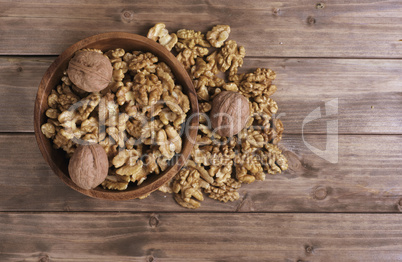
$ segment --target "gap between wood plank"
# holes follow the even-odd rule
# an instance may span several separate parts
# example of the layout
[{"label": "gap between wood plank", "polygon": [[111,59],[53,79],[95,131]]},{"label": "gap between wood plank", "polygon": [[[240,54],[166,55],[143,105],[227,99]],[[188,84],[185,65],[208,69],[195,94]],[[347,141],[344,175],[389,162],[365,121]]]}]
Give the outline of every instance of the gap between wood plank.
[{"label": "gap between wood plank", "polygon": [[[246,55],[244,59],[304,59],[308,60],[309,59],[320,59],[324,60],[328,59],[339,60],[402,60],[402,57],[352,57],[354,56],[348,57],[337,57],[323,56],[317,57],[305,56],[307,57],[299,56],[248,56]],[[54,57],[55,60],[60,54],[0,54],[0,59],[3,58],[19,58],[23,57],[34,58],[47,58]]]},{"label": "gap between wood plank", "polygon": [[246,214],[295,214],[329,214],[334,215],[338,214],[343,215],[343,214],[352,215],[356,214],[357,215],[398,215],[402,216],[402,212],[321,212],[323,211],[315,212],[305,212],[275,211],[260,211],[256,212],[244,211],[201,211],[189,210],[187,211],[0,211],[0,215],[3,214],[73,214],[122,214],[183,214]]},{"label": "gap between wood plank", "polygon": [[[373,136],[371,135],[380,136],[401,136],[402,134],[402,133],[338,133],[337,135],[342,136]],[[25,131],[11,132],[4,132],[0,131],[0,135],[11,135],[9,136],[18,135],[26,135],[26,136],[30,135],[34,135],[35,133],[31,131],[23,132]],[[303,134],[297,133],[284,133],[283,136],[290,135],[318,135],[327,136],[328,134],[322,133],[304,132]],[[331,135],[335,135],[337,134],[329,134]]]},{"label": "gap between wood plank", "polygon": [[263,58],[264,59],[321,59],[326,60],[324,59],[344,60],[402,60],[402,57],[322,57],[324,56],[316,57],[310,57],[290,56],[248,56],[246,55],[244,59],[250,58],[255,59]]}]

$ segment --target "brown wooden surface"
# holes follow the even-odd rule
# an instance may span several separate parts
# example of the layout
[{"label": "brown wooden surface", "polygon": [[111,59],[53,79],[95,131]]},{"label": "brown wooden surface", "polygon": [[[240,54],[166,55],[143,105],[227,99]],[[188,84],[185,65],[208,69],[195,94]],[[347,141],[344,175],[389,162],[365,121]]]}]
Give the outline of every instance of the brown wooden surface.
[{"label": "brown wooden surface", "polygon": [[[251,56],[296,57],[386,57],[401,58],[402,45],[400,32],[402,31],[402,6],[399,0],[383,1],[374,0],[332,1],[298,0],[285,0],[244,2],[240,0],[230,1],[201,1],[195,0],[153,1],[88,1],[83,4],[79,0],[57,1],[25,1],[1,0],[0,20],[2,25],[0,29],[0,54],[10,55],[15,54],[39,55],[59,54],[68,46],[86,37],[99,33],[111,31],[120,31],[145,34],[156,21],[164,21],[170,30],[188,28],[205,31],[217,24],[230,24],[232,28],[232,38],[247,46],[247,54]],[[317,7],[317,3],[322,3],[324,8]]]},{"label": "brown wooden surface", "polygon": [[0,215],[0,240],[4,249],[2,258],[12,261],[147,261],[228,261],[373,261],[401,261],[400,244],[402,240],[402,223],[401,214],[394,215],[388,214],[241,214],[198,213],[187,214],[167,213],[118,214],[114,213],[56,213],[50,214],[10,213]]},{"label": "brown wooden surface", "polygon": [[[247,72],[252,71],[259,67],[269,67],[277,73],[277,78],[274,82],[278,88],[277,93],[273,96],[279,107],[278,117],[283,121],[286,133],[295,134],[302,134],[302,121],[309,113],[318,107],[322,107],[325,116],[324,103],[332,99],[338,98],[339,108],[338,115],[327,119],[339,119],[339,134],[402,134],[402,105],[401,100],[402,84],[402,60],[354,59],[313,59],[309,58],[289,59],[246,58],[240,71]],[[0,109],[3,117],[0,126],[0,132],[33,132],[33,112],[36,93],[43,74],[56,57],[29,57],[23,56],[0,57],[0,104],[6,106]],[[305,126],[305,133],[326,134],[326,126],[325,121],[313,121]]]},{"label": "brown wooden surface", "polygon": [[[279,175],[267,175],[266,180],[243,186],[240,190],[241,199],[231,203],[223,203],[207,198],[196,211],[203,212],[215,211],[224,212],[399,212],[402,186],[399,181],[402,170],[402,136],[396,135],[389,136],[379,135],[343,135],[339,137],[339,164],[332,164],[312,153],[304,144],[300,135],[286,135],[282,144],[289,159],[289,170]],[[0,135],[0,167],[2,171],[0,175],[0,211],[124,211],[171,212],[175,211],[191,212],[177,205],[170,194],[155,192],[146,199],[116,202],[93,199],[82,195],[67,187],[50,169],[41,155],[33,135],[29,134]],[[305,141],[318,148],[325,147],[326,135],[305,135]],[[14,161],[5,161],[10,158]]]},{"label": "brown wooden surface", "polygon": [[[310,0],[242,1],[24,1],[0,0],[0,138],[0,261],[287,261],[402,261],[402,36],[402,3],[397,0],[314,1]],[[228,24],[232,27],[231,38],[245,46],[247,54],[242,71],[250,71],[258,67],[268,67],[276,71],[278,90],[274,97],[280,108],[277,116],[284,122],[285,132],[281,146],[289,159],[289,171],[240,188],[240,200],[226,204],[207,198],[197,210],[184,209],[177,205],[170,194],[156,192],[146,199],[116,202],[89,198],[67,187],[51,170],[41,155],[33,135],[33,110],[37,87],[48,66],[68,46],[81,39],[99,33],[117,31],[146,34],[148,28],[158,22],[165,22],[171,31],[184,28],[206,31],[217,24]],[[314,154],[303,141],[323,151],[328,138],[326,122],[338,119],[338,163],[331,163]],[[326,117],[325,102],[338,99],[338,114]],[[319,106],[323,117],[302,126],[303,120]]]}]

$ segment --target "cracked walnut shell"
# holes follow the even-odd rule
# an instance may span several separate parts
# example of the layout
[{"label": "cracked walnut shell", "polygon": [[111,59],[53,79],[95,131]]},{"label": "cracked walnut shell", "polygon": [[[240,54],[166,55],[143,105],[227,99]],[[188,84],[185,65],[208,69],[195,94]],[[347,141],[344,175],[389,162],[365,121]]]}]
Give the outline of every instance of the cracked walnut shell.
[{"label": "cracked walnut shell", "polygon": [[212,108],[210,114],[211,121],[212,127],[216,133],[222,136],[227,137],[231,137],[239,133],[245,126],[249,117],[250,113],[249,102],[247,98],[238,93],[230,91],[223,91],[217,95],[214,99],[212,103]]},{"label": "cracked walnut shell", "polygon": [[75,184],[80,187],[87,190],[92,189],[96,187],[102,183],[105,179],[108,173],[109,164],[107,155],[105,151],[101,145],[97,144],[91,145],[80,145],[75,151],[69,162],[68,170],[70,175],[70,177]]},{"label": "cracked walnut shell", "polygon": [[89,51],[78,51],[75,55],[70,61],[68,66],[67,73],[70,80],[79,88],[85,91],[90,92],[95,92],[100,91],[106,88],[109,84],[112,78],[113,70],[112,64],[108,58],[102,54],[97,52]]}]

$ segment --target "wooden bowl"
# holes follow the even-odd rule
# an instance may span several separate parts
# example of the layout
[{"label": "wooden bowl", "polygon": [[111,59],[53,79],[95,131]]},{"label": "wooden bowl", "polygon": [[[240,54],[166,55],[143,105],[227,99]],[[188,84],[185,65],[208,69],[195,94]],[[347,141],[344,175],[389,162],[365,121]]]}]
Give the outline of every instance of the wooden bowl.
[{"label": "wooden bowl", "polygon": [[[52,169],[62,181],[75,190],[91,197],[103,199],[120,200],[134,199],[148,194],[156,190],[172,178],[182,167],[190,154],[196,140],[198,125],[198,102],[196,93],[191,80],[185,69],[172,53],[164,47],[156,42],[145,37],[133,34],[120,32],[112,32],[92,36],[82,40],[74,44],[68,48],[52,63],[44,75],[38,89],[34,111],[34,127],[36,139],[43,156]],[[44,136],[41,131],[41,125],[45,123],[47,119],[44,112],[48,109],[47,99],[52,90],[58,85],[65,69],[67,68],[69,60],[72,58],[75,52],[84,48],[95,48],[104,51],[117,48],[122,48],[128,51],[147,51],[151,52],[168,65],[171,69],[176,78],[177,83],[182,84],[183,91],[189,98],[191,107],[188,116],[191,116],[190,121],[185,122],[187,131],[183,133],[182,139],[183,143],[182,152],[174,157],[174,161],[165,171],[158,175],[152,174],[139,186],[130,183],[129,187],[123,191],[115,191],[103,189],[101,186],[91,190],[85,190],[77,186],[70,178],[68,172],[68,164],[69,160],[65,157],[65,153],[61,149],[57,150],[53,148],[52,141]]]}]

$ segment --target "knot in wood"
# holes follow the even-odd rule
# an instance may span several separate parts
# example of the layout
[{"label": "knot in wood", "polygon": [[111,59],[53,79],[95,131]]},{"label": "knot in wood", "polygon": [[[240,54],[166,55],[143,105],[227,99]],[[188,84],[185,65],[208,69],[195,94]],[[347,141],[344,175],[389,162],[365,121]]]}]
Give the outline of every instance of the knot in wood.
[{"label": "knot in wood", "polygon": [[322,200],[326,198],[328,193],[328,191],[326,187],[318,186],[320,187],[317,187],[314,191],[314,198],[318,200]]},{"label": "knot in wood", "polygon": [[130,23],[134,18],[134,12],[131,10],[123,10],[121,14],[121,20],[126,23]]},{"label": "knot in wood", "polygon": [[157,215],[151,215],[151,216],[149,220],[149,224],[151,228],[156,228],[159,224],[159,220]]}]

